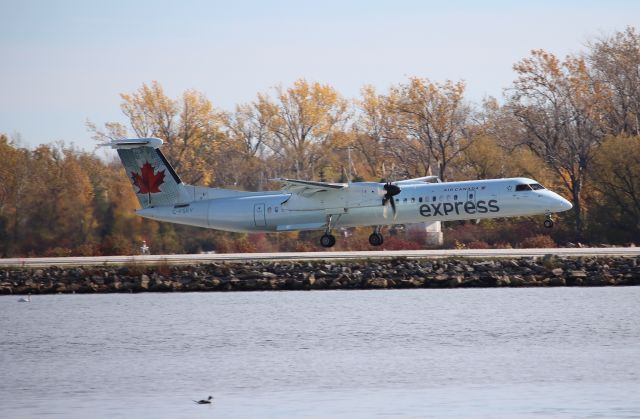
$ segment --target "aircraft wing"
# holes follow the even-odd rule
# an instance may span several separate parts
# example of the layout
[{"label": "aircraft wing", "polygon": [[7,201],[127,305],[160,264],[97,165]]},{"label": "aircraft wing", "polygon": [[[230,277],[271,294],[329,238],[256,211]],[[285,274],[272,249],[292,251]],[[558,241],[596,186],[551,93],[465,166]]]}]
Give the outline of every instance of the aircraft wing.
[{"label": "aircraft wing", "polygon": [[440,182],[442,182],[441,181],[438,176],[426,176],[422,177],[403,180],[392,182],[397,185],[408,184],[425,183],[429,183],[433,181]]},{"label": "aircraft wing", "polygon": [[349,184],[341,183],[334,183],[310,181],[281,178],[271,179],[284,184],[283,189],[295,193],[303,194],[306,193],[313,193],[323,191],[342,189],[347,188]]}]

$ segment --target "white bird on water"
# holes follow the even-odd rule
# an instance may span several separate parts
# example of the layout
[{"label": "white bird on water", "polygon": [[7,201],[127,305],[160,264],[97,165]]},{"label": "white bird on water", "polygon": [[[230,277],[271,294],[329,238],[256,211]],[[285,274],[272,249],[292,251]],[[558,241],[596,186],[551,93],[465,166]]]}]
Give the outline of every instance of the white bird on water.
[{"label": "white bird on water", "polygon": [[26,297],[22,297],[18,299],[18,302],[31,302],[30,295],[30,294]]}]

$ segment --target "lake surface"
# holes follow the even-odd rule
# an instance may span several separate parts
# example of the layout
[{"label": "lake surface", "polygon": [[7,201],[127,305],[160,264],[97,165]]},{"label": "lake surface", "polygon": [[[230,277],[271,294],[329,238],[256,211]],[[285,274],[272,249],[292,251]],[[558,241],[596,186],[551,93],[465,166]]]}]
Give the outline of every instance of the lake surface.
[{"label": "lake surface", "polygon": [[[610,288],[476,289],[144,294],[33,296],[31,303],[17,303],[18,296],[0,296],[0,418],[75,418],[98,417],[129,418],[231,417],[252,418],[488,417],[493,418],[534,417],[640,417],[640,287]],[[216,398],[211,406],[192,403],[211,394]]]}]

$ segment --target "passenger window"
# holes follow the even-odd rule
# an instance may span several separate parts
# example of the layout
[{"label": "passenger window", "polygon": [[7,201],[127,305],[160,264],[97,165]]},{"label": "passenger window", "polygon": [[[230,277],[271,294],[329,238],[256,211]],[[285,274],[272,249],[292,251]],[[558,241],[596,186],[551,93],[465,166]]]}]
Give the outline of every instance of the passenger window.
[{"label": "passenger window", "polygon": [[403,201],[403,203],[407,203],[407,198],[404,198]]},{"label": "passenger window", "polygon": [[436,200],[436,196],[433,196],[432,201],[435,202]]},{"label": "passenger window", "polygon": [[401,201],[398,199],[395,200],[397,204],[398,203]]},{"label": "passenger window", "polygon": [[419,197],[419,202],[422,203],[423,202],[423,198],[421,197]]},{"label": "passenger window", "polygon": [[278,207],[274,207],[275,214],[276,212],[277,214],[279,210]]},{"label": "passenger window", "polygon": [[474,194],[469,194],[469,200],[473,200]]},{"label": "passenger window", "polygon": [[454,195],[454,200],[457,201],[458,200],[458,196],[456,195]]},{"label": "passenger window", "polygon": [[415,197],[412,197],[411,200],[412,203],[415,203]]}]

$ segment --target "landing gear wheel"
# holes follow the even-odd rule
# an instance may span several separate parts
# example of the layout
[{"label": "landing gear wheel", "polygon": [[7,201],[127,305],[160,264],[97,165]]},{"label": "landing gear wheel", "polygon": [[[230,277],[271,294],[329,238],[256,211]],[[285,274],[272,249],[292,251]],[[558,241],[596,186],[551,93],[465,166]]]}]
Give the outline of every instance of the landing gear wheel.
[{"label": "landing gear wheel", "polygon": [[552,228],[554,225],[554,223],[552,219],[546,219],[544,222],[544,227],[547,228]]},{"label": "landing gear wheel", "polygon": [[373,246],[378,246],[382,245],[384,240],[382,234],[373,232],[369,237],[369,243]]},{"label": "landing gear wheel", "polygon": [[336,242],[336,237],[330,234],[323,234],[325,235],[321,236],[320,241],[321,246],[326,247],[324,248],[329,248],[334,246]]}]

